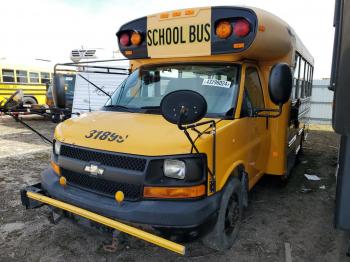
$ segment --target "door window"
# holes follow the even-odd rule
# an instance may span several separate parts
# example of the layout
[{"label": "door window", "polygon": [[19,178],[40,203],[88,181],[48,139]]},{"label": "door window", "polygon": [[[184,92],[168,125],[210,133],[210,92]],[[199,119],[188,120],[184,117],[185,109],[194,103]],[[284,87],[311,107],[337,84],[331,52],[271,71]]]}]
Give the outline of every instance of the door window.
[{"label": "door window", "polygon": [[246,95],[246,99],[248,99],[254,111],[258,109],[262,109],[265,108],[263,95],[262,88],[257,69],[254,67],[248,67],[246,70],[245,78],[245,82],[244,86]]}]

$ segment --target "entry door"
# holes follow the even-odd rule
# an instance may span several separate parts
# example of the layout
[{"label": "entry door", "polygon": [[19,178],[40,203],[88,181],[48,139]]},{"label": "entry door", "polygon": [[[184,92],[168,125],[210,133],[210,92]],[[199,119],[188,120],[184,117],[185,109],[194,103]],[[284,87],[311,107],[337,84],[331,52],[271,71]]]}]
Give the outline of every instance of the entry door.
[{"label": "entry door", "polygon": [[246,122],[247,130],[244,131],[247,138],[251,138],[247,142],[247,146],[249,147],[247,159],[248,159],[248,165],[246,168],[250,177],[265,173],[269,147],[268,124],[266,117],[255,117],[254,114],[256,110],[265,108],[264,94],[261,80],[258,69],[255,65],[246,65],[245,70],[245,75],[243,101],[241,111],[241,115],[242,121]]}]

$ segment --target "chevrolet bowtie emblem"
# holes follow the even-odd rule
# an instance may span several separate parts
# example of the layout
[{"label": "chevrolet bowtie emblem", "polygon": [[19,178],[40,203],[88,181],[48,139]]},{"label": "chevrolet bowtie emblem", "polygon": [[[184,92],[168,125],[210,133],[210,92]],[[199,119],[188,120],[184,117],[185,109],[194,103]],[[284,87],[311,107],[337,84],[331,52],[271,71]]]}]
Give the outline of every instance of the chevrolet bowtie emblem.
[{"label": "chevrolet bowtie emblem", "polygon": [[96,175],[102,175],[104,173],[104,169],[100,168],[96,165],[92,164],[85,166],[84,170],[87,172],[88,172],[92,175],[98,176]]}]

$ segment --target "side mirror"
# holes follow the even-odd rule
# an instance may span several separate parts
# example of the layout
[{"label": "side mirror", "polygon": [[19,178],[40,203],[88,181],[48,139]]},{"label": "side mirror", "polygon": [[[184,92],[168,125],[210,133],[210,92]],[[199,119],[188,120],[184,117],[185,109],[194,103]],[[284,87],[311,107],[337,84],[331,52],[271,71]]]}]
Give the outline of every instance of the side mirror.
[{"label": "side mirror", "polygon": [[4,102],[3,108],[8,109],[12,107],[15,107],[21,104],[23,100],[24,95],[23,90],[19,89],[9,97],[5,103]]},{"label": "side mirror", "polygon": [[291,95],[292,89],[292,73],[290,68],[288,64],[282,63],[278,63],[272,67],[269,78],[268,88],[270,97],[272,102],[277,105],[282,105],[286,103],[289,99]]},{"label": "side mirror", "polygon": [[63,75],[59,75],[55,74],[53,79],[52,94],[54,103],[56,107],[61,108],[65,108],[66,106],[65,84],[65,79]]},{"label": "side mirror", "polygon": [[197,122],[203,118],[207,112],[207,103],[203,96],[197,92],[189,90],[176,90],[178,91],[171,92],[164,96],[160,104],[161,113],[166,120],[171,123],[176,124],[180,127],[183,125],[188,125]]}]

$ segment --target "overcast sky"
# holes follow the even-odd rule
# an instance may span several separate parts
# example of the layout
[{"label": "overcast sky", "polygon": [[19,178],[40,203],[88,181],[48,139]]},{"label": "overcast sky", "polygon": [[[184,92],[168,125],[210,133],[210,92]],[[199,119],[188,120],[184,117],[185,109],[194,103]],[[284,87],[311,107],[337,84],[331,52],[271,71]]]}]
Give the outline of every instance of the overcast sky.
[{"label": "overcast sky", "polygon": [[275,14],[291,25],[315,58],[315,78],[329,77],[330,73],[334,31],[333,24],[334,0],[218,0],[214,1],[206,0],[128,0],[13,0],[1,2],[0,21],[1,26],[0,51],[0,57],[18,57],[51,59],[56,62],[69,62],[69,55],[71,50],[82,46],[89,48],[103,48],[110,51],[117,50],[117,40],[115,33],[122,24],[132,19],[154,13],[170,10],[192,7],[218,5],[242,5],[259,7]]}]

